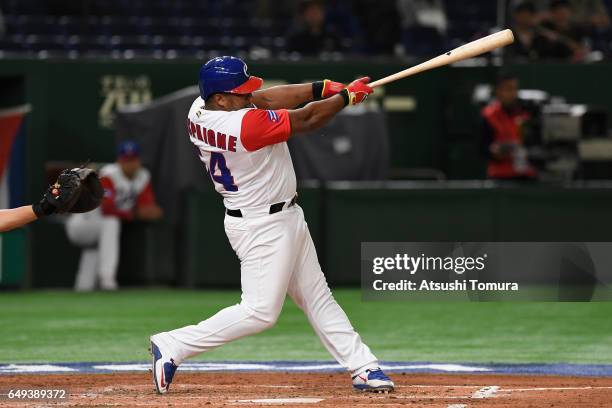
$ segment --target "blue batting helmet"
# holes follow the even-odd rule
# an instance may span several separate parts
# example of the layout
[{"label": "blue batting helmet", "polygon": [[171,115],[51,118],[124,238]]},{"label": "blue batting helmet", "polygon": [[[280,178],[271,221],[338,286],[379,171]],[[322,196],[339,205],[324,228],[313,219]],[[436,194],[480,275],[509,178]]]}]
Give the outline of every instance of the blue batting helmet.
[{"label": "blue batting helmet", "polygon": [[249,94],[261,87],[263,81],[260,77],[250,76],[247,72],[247,66],[245,62],[238,58],[230,56],[215,57],[202,65],[199,74],[199,87],[201,97],[205,100],[211,95],[215,93]]}]

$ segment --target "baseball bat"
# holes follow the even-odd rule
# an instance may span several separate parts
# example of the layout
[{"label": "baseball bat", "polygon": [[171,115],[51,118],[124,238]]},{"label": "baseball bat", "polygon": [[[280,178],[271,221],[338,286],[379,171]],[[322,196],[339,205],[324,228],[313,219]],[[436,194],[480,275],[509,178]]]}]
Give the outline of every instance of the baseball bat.
[{"label": "baseball bat", "polygon": [[489,52],[493,50],[510,44],[514,42],[514,35],[510,29],[506,29],[463,45],[415,66],[380,79],[368,84],[373,88],[379,86],[404,78],[429,70],[470,58]]}]

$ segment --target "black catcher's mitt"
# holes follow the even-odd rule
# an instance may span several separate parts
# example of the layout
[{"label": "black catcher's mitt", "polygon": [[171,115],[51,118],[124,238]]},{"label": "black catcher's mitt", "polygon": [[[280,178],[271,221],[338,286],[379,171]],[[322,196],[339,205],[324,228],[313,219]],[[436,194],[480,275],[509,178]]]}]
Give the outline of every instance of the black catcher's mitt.
[{"label": "black catcher's mitt", "polygon": [[94,170],[87,168],[78,168],[70,170],[71,174],[76,174],[79,178],[81,185],[81,191],[76,201],[67,212],[80,213],[88,212],[96,208],[100,205],[104,194],[104,190],[97,174]]},{"label": "black catcher's mitt", "polygon": [[54,213],[79,213],[91,211],[100,205],[103,195],[103,189],[97,174],[94,170],[87,168],[76,168],[69,170],[64,170],[57,179],[56,183],[50,186],[39,203],[33,204],[33,210],[39,218]]}]

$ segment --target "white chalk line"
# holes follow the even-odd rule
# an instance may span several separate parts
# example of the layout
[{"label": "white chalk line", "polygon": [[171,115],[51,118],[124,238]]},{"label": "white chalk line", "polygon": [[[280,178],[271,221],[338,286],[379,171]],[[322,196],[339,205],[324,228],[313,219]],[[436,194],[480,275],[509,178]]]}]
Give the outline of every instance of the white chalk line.
[{"label": "white chalk line", "polygon": [[[487,386],[484,385],[447,385],[441,384],[439,385],[395,385],[395,389],[402,388],[451,388],[479,389]],[[213,384],[200,384],[190,383],[184,384],[178,384],[171,386],[174,388],[178,387],[183,388],[188,388],[192,387],[197,388],[235,388],[237,384],[221,384],[217,385]],[[280,385],[258,384],[253,384],[248,386],[251,388],[303,388],[303,386],[295,385]],[[317,388],[339,389],[346,388],[350,389],[352,387],[349,381],[345,385],[317,385]],[[140,386],[130,386],[135,388]]]},{"label": "white chalk line", "polygon": [[467,405],[463,404],[451,404],[446,407],[448,408],[467,408]]},{"label": "white chalk line", "polygon": [[[395,389],[402,388],[452,388],[479,389],[487,386],[483,385],[442,385],[395,385]],[[225,384],[221,385],[207,384],[183,384],[177,386],[184,387],[190,387],[190,386],[203,388],[236,387],[236,384]],[[303,388],[303,386],[293,385],[276,385],[256,384],[248,386],[252,388]],[[345,385],[317,385],[316,388],[328,388],[332,389],[351,388],[350,382]]]},{"label": "white chalk line", "polygon": [[486,386],[477,390],[472,394],[471,398],[475,399],[479,399],[490,398],[494,396],[494,394],[501,388],[498,386]]}]

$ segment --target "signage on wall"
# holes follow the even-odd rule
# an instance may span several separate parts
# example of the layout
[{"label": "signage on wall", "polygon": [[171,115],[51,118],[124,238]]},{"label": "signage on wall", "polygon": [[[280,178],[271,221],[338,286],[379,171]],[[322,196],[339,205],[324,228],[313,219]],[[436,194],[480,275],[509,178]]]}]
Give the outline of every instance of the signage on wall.
[{"label": "signage on wall", "polygon": [[132,76],[120,75],[105,75],[100,78],[101,94],[103,100],[98,112],[98,122],[100,127],[105,128],[111,128],[115,117],[115,113],[118,109],[127,105],[148,103],[152,100],[151,79],[145,75]]}]

